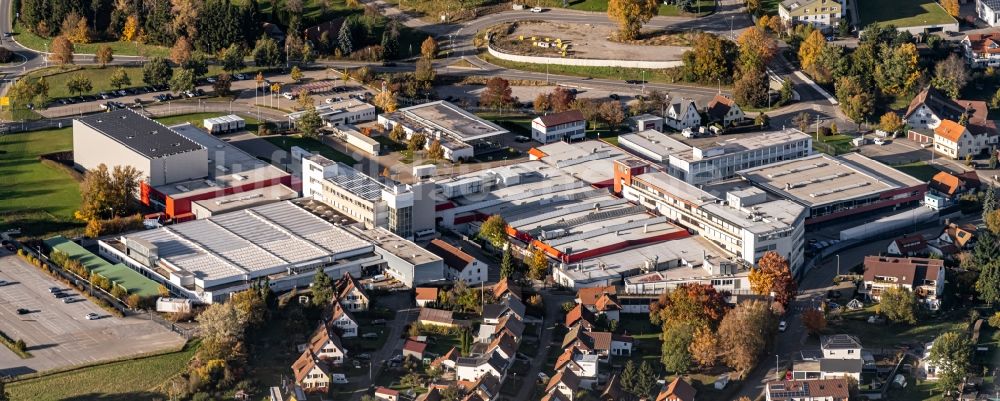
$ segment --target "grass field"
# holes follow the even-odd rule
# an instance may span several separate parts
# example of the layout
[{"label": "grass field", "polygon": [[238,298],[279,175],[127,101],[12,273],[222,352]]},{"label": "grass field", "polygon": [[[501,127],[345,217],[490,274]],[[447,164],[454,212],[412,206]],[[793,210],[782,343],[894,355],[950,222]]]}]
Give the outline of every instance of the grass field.
[{"label": "grass field", "polygon": [[852,136],[839,134],[838,135],[820,136],[820,142],[814,142],[814,150],[834,155],[845,153],[850,151],[854,145],[851,144]]},{"label": "grass field", "polygon": [[353,165],[358,162],[350,156],[334,149],[314,139],[291,135],[285,136],[269,136],[264,138],[278,147],[290,152],[292,146],[297,146],[314,153],[318,153],[332,160],[344,163],[349,165]]},{"label": "grass field", "polygon": [[38,156],[47,153],[71,150],[72,146],[71,128],[65,128],[0,135],[0,200],[0,229],[11,227],[20,227],[25,235],[32,236],[44,234],[65,232],[69,234],[82,230],[83,224],[73,218],[73,212],[78,208],[81,201],[79,193],[79,183],[65,171],[40,163]]},{"label": "grass field", "polygon": [[[675,5],[660,4],[659,8],[658,15],[665,16],[705,16],[715,11],[715,0],[698,0],[694,5],[696,12],[690,13],[685,12],[679,7]],[[585,11],[603,12],[607,10],[608,4],[608,0],[579,0],[575,1],[569,1],[569,9]],[[700,12],[696,11],[700,8]]]},{"label": "grass field", "polygon": [[771,15],[778,15],[778,7],[782,0],[761,0],[761,8],[764,14]]},{"label": "grass field", "polygon": [[[112,41],[105,42],[97,42],[85,44],[75,44],[74,49],[77,54],[95,54],[99,48],[106,45],[111,47],[114,55],[140,55],[150,57],[167,57],[169,54],[169,48],[161,46],[138,44],[132,42]],[[14,39],[23,46],[38,51],[45,51],[51,43],[52,39],[44,38],[28,31],[20,24],[15,24],[13,31],[15,35]]]},{"label": "grass field", "polygon": [[931,341],[939,335],[949,331],[964,331],[968,322],[963,312],[955,312],[955,316],[950,316],[944,313],[933,316],[918,316],[918,323],[913,325],[885,323],[881,324],[870,324],[866,321],[868,317],[874,314],[875,306],[870,306],[860,310],[843,312],[842,318],[830,318],[826,333],[851,333],[857,335],[866,347],[883,347],[890,348],[900,344],[924,343]]},{"label": "grass field", "polygon": [[[35,71],[28,75],[32,77],[39,77],[44,76],[49,86],[49,98],[56,99],[73,96],[67,88],[66,84],[69,79],[78,74],[89,79],[92,85],[92,90],[85,93],[91,95],[115,89],[110,82],[111,73],[116,67],[101,68],[96,66],[88,66],[84,67],[52,67]],[[142,79],[142,68],[137,66],[123,67],[128,74],[131,82],[130,87],[146,86]],[[220,66],[211,65],[208,69],[208,76],[214,76],[223,72]],[[256,74],[257,68],[247,67],[242,71]]]},{"label": "grass field", "polygon": [[103,364],[11,383],[6,386],[12,400],[54,401],[59,400],[87,400],[120,401],[166,399],[165,395],[158,391],[158,387],[170,378],[184,370],[188,362],[193,356],[197,348],[197,343],[192,343],[180,351],[131,360]]},{"label": "grass field", "polygon": [[881,0],[877,1],[861,2],[858,12],[861,27],[877,22],[882,25],[890,24],[900,27],[918,26],[936,24],[947,24],[956,22],[935,0]]},{"label": "grass field", "polygon": [[917,179],[923,181],[928,181],[936,174],[941,171],[934,166],[922,161],[916,162],[898,165],[892,167],[900,171],[912,176]]}]

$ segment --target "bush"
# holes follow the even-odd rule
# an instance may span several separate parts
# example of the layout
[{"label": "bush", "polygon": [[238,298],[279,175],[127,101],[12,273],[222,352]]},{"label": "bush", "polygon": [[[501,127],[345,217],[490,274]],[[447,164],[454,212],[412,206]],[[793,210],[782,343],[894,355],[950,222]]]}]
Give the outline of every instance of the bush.
[{"label": "bush", "polygon": [[0,63],[5,63],[9,62],[13,59],[14,53],[8,49],[4,47],[0,47]]},{"label": "bush", "polygon": [[14,344],[14,348],[15,352],[24,352],[26,349],[26,344],[22,339],[18,339]]}]

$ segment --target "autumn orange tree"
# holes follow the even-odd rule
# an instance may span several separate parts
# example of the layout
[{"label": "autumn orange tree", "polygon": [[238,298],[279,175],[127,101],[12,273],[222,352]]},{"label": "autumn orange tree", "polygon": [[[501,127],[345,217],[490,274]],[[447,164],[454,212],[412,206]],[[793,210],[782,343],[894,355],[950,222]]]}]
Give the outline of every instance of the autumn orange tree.
[{"label": "autumn orange tree", "polygon": [[758,262],[757,267],[752,269],[748,277],[751,285],[751,290],[760,295],[769,295],[773,292],[775,301],[785,306],[793,299],[797,291],[797,285],[791,273],[788,261],[785,258],[773,251],[768,251]]},{"label": "autumn orange tree", "polygon": [[500,77],[493,77],[486,81],[486,87],[480,96],[480,103],[493,108],[504,109],[511,107],[517,99],[512,96],[512,90],[509,81]]},{"label": "autumn orange tree", "polygon": [[879,129],[886,132],[893,133],[899,132],[903,128],[904,124],[902,120],[896,112],[889,111],[880,117]]},{"label": "autumn orange tree", "polygon": [[712,286],[708,284],[698,284],[692,283],[681,285],[669,292],[661,294],[658,300],[650,305],[650,318],[652,323],[666,327],[675,323],[688,323],[695,327],[709,326],[714,327],[722,319],[728,307],[726,300],[727,295],[718,291]]},{"label": "autumn orange tree", "polygon": [[718,332],[720,344],[726,344],[720,355],[723,362],[732,369],[739,371],[741,376],[758,364],[758,359],[772,337],[776,326],[774,316],[766,303],[756,300],[752,301],[745,301],[729,312],[720,323]]},{"label": "autumn orange tree", "polygon": [[822,34],[819,30],[814,30],[799,47],[798,54],[801,70],[810,71],[817,58],[827,45],[826,41]]},{"label": "autumn orange tree", "polygon": [[717,359],[718,351],[718,337],[709,327],[701,327],[695,330],[694,337],[688,348],[693,360],[701,366],[707,368],[714,366]]},{"label": "autumn orange tree", "polygon": [[808,333],[811,335],[819,335],[826,328],[827,324],[826,317],[822,311],[815,309],[808,309],[802,313],[802,319],[803,325]]},{"label": "autumn orange tree", "polygon": [[619,29],[617,34],[619,40],[632,40],[638,37],[643,24],[647,23],[656,15],[659,5],[658,1],[654,0],[610,0],[607,8],[608,18],[619,24]]},{"label": "autumn orange tree", "polygon": [[51,53],[48,57],[51,62],[58,64],[73,64],[73,54],[75,50],[71,41],[61,34],[52,41]]},{"label": "autumn orange tree", "polygon": [[959,17],[960,13],[960,9],[959,0],[942,0],[941,3],[942,6],[949,15],[953,17]]},{"label": "autumn orange tree", "polygon": [[757,27],[752,27],[747,29],[738,37],[737,42],[739,53],[738,63],[741,73],[753,73],[762,72],[767,64],[773,57],[776,51],[776,44],[773,38],[772,38],[761,29]]}]

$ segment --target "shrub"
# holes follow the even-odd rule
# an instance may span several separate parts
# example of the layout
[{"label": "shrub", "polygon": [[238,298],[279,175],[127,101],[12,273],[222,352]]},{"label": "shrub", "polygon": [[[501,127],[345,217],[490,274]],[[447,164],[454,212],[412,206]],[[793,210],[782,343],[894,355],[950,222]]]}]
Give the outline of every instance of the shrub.
[{"label": "shrub", "polygon": [[22,340],[24,339],[18,339],[14,344],[14,348],[16,352],[24,352],[26,349],[26,343]]}]

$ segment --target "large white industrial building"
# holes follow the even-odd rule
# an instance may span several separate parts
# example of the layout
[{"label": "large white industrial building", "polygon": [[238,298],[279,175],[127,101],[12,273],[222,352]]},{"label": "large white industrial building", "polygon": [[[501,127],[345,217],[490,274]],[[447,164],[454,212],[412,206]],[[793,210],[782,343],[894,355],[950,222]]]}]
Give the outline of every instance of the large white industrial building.
[{"label": "large white industrial building", "polygon": [[378,121],[387,131],[398,125],[403,127],[407,140],[417,133],[426,137],[425,148],[429,148],[434,141],[438,141],[443,151],[445,160],[456,161],[470,159],[483,154],[503,150],[502,136],[508,133],[509,131],[491,122],[485,120],[446,101],[437,101],[403,108],[395,112],[378,115]]}]

